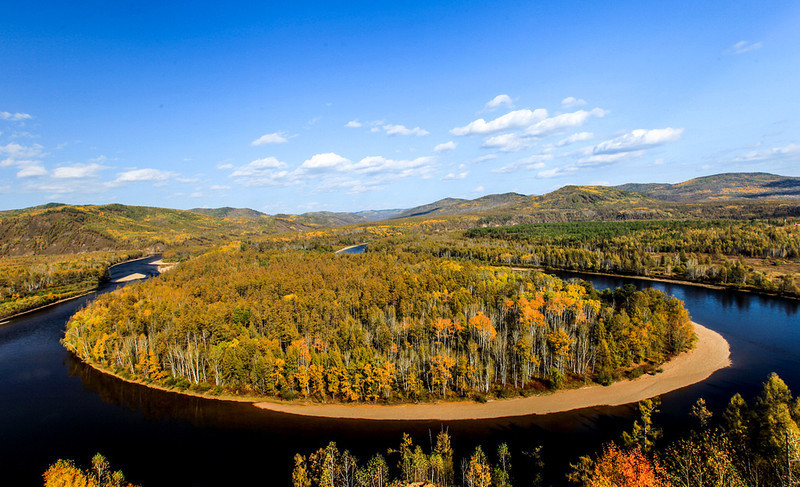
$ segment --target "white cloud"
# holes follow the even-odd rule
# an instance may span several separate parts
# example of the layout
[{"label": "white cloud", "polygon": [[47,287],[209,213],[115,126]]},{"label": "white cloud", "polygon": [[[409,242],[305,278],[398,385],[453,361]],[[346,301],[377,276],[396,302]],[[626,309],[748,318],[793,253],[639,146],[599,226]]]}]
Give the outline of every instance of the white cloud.
[{"label": "white cloud", "polygon": [[337,170],[342,166],[350,162],[349,160],[337,154],[332,152],[328,153],[324,153],[316,154],[302,163],[298,170],[301,171],[315,171],[313,172],[324,171]]},{"label": "white cloud", "polygon": [[564,98],[561,102],[562,108],[573,108],[578,106],[582,106],[587,104],[586,100],[576,98],[571,96]]},{"label": "white cloud", "polygon": [[763,46],[762,42],[751,43],[747,41],[743,40],[738,42],[726,50],[725,49],[724,54],[740,54],[756,50],[762,48]]},{"label": "white cloud", "polygon": [[474,189],[473,190],[474,193],[480,193],[485,191],[485,189],[483,185],[479,186]]},{"label": "white cloud", "polygon": [[40,158],[45,155],[42,151],[43,146],[36,144],[29,146],[25,146],[15,143],[10,143],[4,146],[0,146],[0,154],[3,154],[7,157],[0,162],[0,167],[6,167],[15,164],[23,163],[27,160]]},{"label": "white cloud", "polygon": [[397,173],[404,177],[421,171],[411,171],[420,168],[429,166],[436,160],[429,156],[421,157],[411,160],[397,160],[387,159],[381,156],[370,156],[364,158],[357,163],[342,167],[341,170],[352,171],[363,174],[382,173]]},{"label": "white cloud", "polygon": [[251,142],[251,146],[258,146],[272,144],[278,144],[287,142],[287,139],[284,133],[276,132],[263,135],[257,139]]},{"label": "white cloud", "polygon": [[24,113],[13,113],[5,111],[0,111],[0,119],[8,121],[18,121],[27,120],[33,118],[30,114]]},{"label": "white cloud", "polygon": [[402,125],[387,124],[382,126],[385,132],[389,135],[411,135],[424,136],[429,134],[429,131],[417,127],[410,129]]},{"label": "white cloud", "polygon": [[287,164],[273,157],[266,157],[268,158],[257,159],[247,164],[236,169],[231,175],[231,177],[241,177],[258,176],[263,175],[265,170],[278,169],[285,168]]},{"label": "white cloud", "polygon": [[[270,186],[277,186],[292,183],[289,179],[290,172],[281,169],[285,168],[288,165],[274,157],[268,157],[255,160],[234,170],[229,177],[234,178],[241,184],[249,187]],[[235,168],[231,165],[229,169]]]},{"label": "white cloud", "polygon": [[545,168],[545,163],[553,159],[553,154],[537,154],[519,160],[515,162],[494,170],[491,172],[502,173],[506,173],[524,170],[535,170]]},{"label": "white cloud", "polygon": [[561,177],[570,175],[576,172],[579,168],[571,166],[570,167],[560,168],[554,168],[542,171],[540,171],[537,175],[538,178],[544,178],[542,179]]},{"label": "white cloud", "polygon": [[234,168],[235,167],[233,164],[227,163],[222,163],[215,166],[220,170],[229,170]]},{"label": "white cloud", "polygon": [[776,147],[768,149],[749,151],[739,156],[734,159],[735,162],[756,162],[773,159],[783,159],[796,157],[800,157],[800,145],[796,144],[791,144],[781,147]]},{"label": "white cloud", "polygon": [[513,133],[503,134],[491,137],[484,142],[483,147],[490,148],[496,148],[504,152],[515,152],[529,148],[535,144],[535,140],[570,128],[579,126],[584,124],[589,117],[593,116],[602,117],[608,112],[598,108],[596,108],[589,112],[582,110],[574,112],[562,114],[541,120],[530,126],[520,133]]},{"label": "white cloud", "polygon": [[537,109],[533,111],[525,109],[510,112],[489,122],[482,118],[478,119],[463,127],[457,127],[449,131],[454,135],[459,136],[477,134],[486,134],[506,130],[524,127],[547,118],[548,112],[544,109]]},{"label": "white cloud", "polygon": [[53,177],[57,179],[79,179],[95,177],[102,170],[107,167],[95,163],[90,164],[77,164],[70,166],[64,166],[53,169]]},{"label": "white cloud", "polygon": [[330,177],[321,182],[314,191],[321,192],[343,191],[349,194],[356,194],[384,189],[386,187],[375,181],[363,181],[346,176]]},{"label": "white cloud", "polygon": [[614,164],[620,161],[628,159],[632,159],[644,156],[645,152],[644,150],[639,150],[635,151],[631,151],[611,153],[594,154],[586,157],[580,158],[578,162],[582,166],[602,166]]},{"label": "white cloud", "polygon": [[143,169],[137,169],[126,171],[119,173],[117,178],[109,184],[113,186],[130,183],[145,182],[164,182],[170,179],[178,176],[178,174],[174,172],[150,168],[145,168]]},{"label": "white cloud", "polygon": [[683,128],[676,129],[668,127],[663,129],[654,129],[650,130],[642,129],[637,129],[616,138],[602,142],[596,146],[593,151],[596,154],[611,154],[619,152],[623,152],[636,151],[676,141],[680,139],[684,130]]},{"label": "white cloud", "polygon": [[211,190],[218,191],[222,191],[231,189],[231,187],[226,185],[212,185],[208,188]]},{"label": "white cloud", "polygon": [[465,172],[457,173],[452,173],[452,172],[440,179],[444,180],[459,180],[463,179],[467,177],[469,173],[469,171],[463,171]]},{"label": "white cloud", "polygon": [[561,114],[554,117],[544,119],[528,128],[524,132],[524,136],[541,137],[555,133],[564,129],[583,125],[589,117],[593,116],[602,118],[609,112],[599,108],[595,108],[590,111],[580,110],[573,112]]},{"label": "white cloud", "polygon": [[353,128],[358,128],[362,127],[362,123],[361,123],[356,120],[353,120],[344,125],[346,126],[344,127]]},{"label": "white cloud", "polygon": [[16,176],[18,178],[24,178],[46,176],[48,173],[46,169],[39,165],[36,164],[24,165],[17,173]]},{"label": "white cloud", "polygon": [[577,142],[588,140],[594,137],[594,134],[590,132],[579,132],[571,135],[557,142],[555,146],[561,147]]},{"label": "white cloud", "polygon": [[497,159],[499,155],[495,154],[487,154],[476,158],[469,162],[474,163],[479,163],[484,162],[490,160]]},{"label": "white cloud", "polygon": [[455,149],[457,145],[456,143],[452,141],[447,141],[449,142],[437,144],[434,148],[434,152],[441,152],[453,150]]},{"label": "white cloud", "polygon": [[483,111],[491,111],[503,106],[514,109],[514,105],[513,101],[509,95],[505,94],[498,95],[488,102],[486,104]]},{"label": "white cloud", "polygon": [[525,137],[518,133],[508,133],[490,137],[483,142],[482,147],[498,149],[503,152],[515,152],[527,149],[535,145],[535,140]]}]

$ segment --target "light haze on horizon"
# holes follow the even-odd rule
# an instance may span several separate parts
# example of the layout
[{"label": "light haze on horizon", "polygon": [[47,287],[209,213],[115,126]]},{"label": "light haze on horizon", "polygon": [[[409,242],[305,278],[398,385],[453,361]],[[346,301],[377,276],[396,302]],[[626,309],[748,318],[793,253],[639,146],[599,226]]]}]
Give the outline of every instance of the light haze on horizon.
[{"label": "light haze on horizon", "polygon": [[677,182],[723,172],[766,172],[800,177],[800,4],[796,2],[345,2],[262,2],[249,5],[235,2],[30,2],[3,2],[0,35],[0,209],[22,208],[54,201],[79,204],[117,203],[187,209],[195,207],[247,207],[269,213],[407,208],[448,197],[472,198],[493,193],[543,194],[567,184],[615,185],[630,182]]}]

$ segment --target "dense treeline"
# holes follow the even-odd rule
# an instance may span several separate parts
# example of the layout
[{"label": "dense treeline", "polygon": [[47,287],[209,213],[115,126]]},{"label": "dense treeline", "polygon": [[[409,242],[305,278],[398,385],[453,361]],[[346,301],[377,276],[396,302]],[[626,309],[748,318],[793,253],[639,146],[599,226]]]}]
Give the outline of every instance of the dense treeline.
[{"label": "dense treeline", "polygon": [[[452,258],[472,259],[494,264],[536,266],[558,269],[683,279],[696,282],[751,289],[792,296],[800,296],[800,277],[786,261],[800,257],[800,228],[792,223],[759,221],[755,222],[730,221],[700,222],[661,221],[657,222],[585,222],[523,225],[509,227],[472,229],[466,233],[467,239],[456,233],[419,236],[405,235],[374,243],[371,247],[376,250],[388,247]],[[742,258],[759,258],[758,265]]]},{"label": "dense treeline", "polygon": [[137,487],[127,481],[123,472],[119,470],[112,471],[109,461],[102,454],[98,453],[92,457],[90,468],[85,469],[75,465],[74,461],[60,459],[50,466],[43,475],[44,487]]},{"label": "dense treeline", "polygon": [[[348,450],[342,451],[332,442],[307,456],[297,454],[294,458],[294,467],[292,473],[292,486],[299,487],[345,486],[350,487],[420,486],[452,486],[458,478],[460,485],[472,487],[486,486],[511,487],[511,455],[507,444],[503,443],[497,448],[497,464],[493,468],[482,448],[478,447],[470,458],[465,458],[460,466],[455,466],[454,453],[449,434],[443,430],[437,435],[435,444],[427,454],[420,445],[414,445],[412,437],[404,433],[399,449],[389,451],[390,461],[378,452],[362,465]],[[391,461],[396,459],[396,465]]]},{"label": "dense treeline", "polygon": [[109,267],[117,263],[144,255],[139,251],[127,252],[94,252],[85,254],[50,256],[0,257],[0,318],[18,313],[90,291],[106,276]]},{"label": "dense treeline", "polygon": [[800,476],[800,402],[778,376],[773,374],[765,383],[761,394],[749,405],[738,393],[731,398],[726,408],[717,415],[708,410],[703,399],[699,399],[689,414],[691,426],[682,434],[666,443],[661,440],[662,432],[654,418],[658,410],[658,398],[639,402],[640,417],[635,421],[631,430],[623,433],[620,441],[607,444],[596,454],[579,458],[567,473],[549,471],[543,460],[544,444],[526,454],[525,462],[530,462],[528,478],[515,478],[512,471],[512,453],[507,444],[499,444],[492,459],[480,446],[459,461],[446,431],[439,433],[429,453],[414,444],[410,436],[404,434],[399,449],[376,453],[365,462],[360,461],[347,450],[340,451],[334,442],[308,455],[295,454],[292,481],[294,487],[346,486],[361,487],[424,485],[434,487],[504,487],[528,485],[570,485],[582,487],[758,487],[795,485]]},{"label": "dense treeline", "polygon": [[782,221],[714,221],[646,221],[624,222],[583,222],[544,224],[530,224],[491,228],[474,228],[465,233],[468,238],[489,238],[510,241],[517,241],[535,245],[549,244],[554,246],[588,248],[600,250],[611,250],[633,248],[642,248],[649,252],[690,252],[723,255],[738,255],[752,257],[790,259],[800,257],[800,226]]},{"label": "dense treeline", "polygon": [[186,262],[169,274],[101,296],[69,321],[63,344],[83,360],[112,370],[121,375],[176,387],[292,398],[301,396],[322,401],[396,401],[454,397],[471,397],[561,386],[565,380],[580,378],[608,383],[625,371],[639,375],[690,346],[694,334],[683,303],[654,290],[639,292],[631,288],[598,293],[587,283],[568,283],[541,273],[523,273],[414,254],[373,252],[355,256],[315,252],[262,251],[244,245],[210,253]]}]

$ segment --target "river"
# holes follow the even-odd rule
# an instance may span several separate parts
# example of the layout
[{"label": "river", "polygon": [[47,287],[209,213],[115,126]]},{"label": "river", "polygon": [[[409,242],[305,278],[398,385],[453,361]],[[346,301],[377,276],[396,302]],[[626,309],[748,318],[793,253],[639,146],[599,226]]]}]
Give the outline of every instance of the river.
[{"label": "river", "polygon": [[[85,465],[95,452],[103,453],[116,469],[123,469],[130,480],[148,486],[289,485],[293,454],[313,450],[334,439],[341,448],[349,448],[359,457],[399,445],[402,432],[411,432],[416,442],[428,447],[430,436],[447,427],[458,452],[465,454],[479,443],[490,447],[504,440],[511,445],[517,478],[522,481],[529,475],[530,463],[524,453],[541,444],[549,472],[561,471],[578,456],[598,449],[603,442],[618,438],[621,430],[629,427],[634,415],[634,406],[598,407],[548,415],[475,421],[433,422],[385,422],[307,418],[260,410],[246,404],[187,397],[125,383],[99,373],[75,360],[59,343],[67,318],[94,296],[88,296],[22,317],[0,327],[0,461],[4,485],[41,486],[41,474],[56,458],[71,458]],[[599,288],[631,283],[639,287],[653,286],[684,300],[694,320],[719,332],[730,342],[733,365],[701,383],[662,396],[662,411],[654,418],[669,434],[678,431],[692,403],[703,396],[712,408],[721,409],[733,393],[740,392],[751,401],[770,372],[778,372],[791,388],[800,393],[800,324],[798,302],[772,297],[623,278],[585,276]],[[153,258],[113,267],[112,279],[132,273],[153,274]],[[107,292],[117,286],[109,284],[98,292]]]}]

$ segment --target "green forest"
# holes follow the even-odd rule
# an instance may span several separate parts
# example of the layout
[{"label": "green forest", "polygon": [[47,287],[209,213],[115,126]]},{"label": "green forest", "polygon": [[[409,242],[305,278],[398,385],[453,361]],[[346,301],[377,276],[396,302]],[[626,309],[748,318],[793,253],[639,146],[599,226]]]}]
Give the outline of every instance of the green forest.
[{"label": "green forest", "polygon": [[465,232],[441,232],[429,234],[422,238],[412,232],[373,243],[373,249],[396,247],[412,252],[424,252],[438,256],[475,260],[498,265],[524,266],[674,279],[800,297],[800,268],[797,264],[800,253],[800,227],[794,221],[740,221],[724,220],[698,221],[676,221],[577,222],[526,224],[502,227],[473,228]]},{"label": "green forest", "polygon": [[619,378],[657,372],[660,363],[691,346],[694,337],[688,314],[681,302],[656,290],[636,291],[630,288],[598,292],[585,282],[566,282],[539,272],[523,272],[423,254],[387,251],[341,256],[323,251],[282,251],[243,244],[221,248],[190,260],[157,279],[131,285],[98,298],[69,321],[63,343],[81,359],[122,376],[170,387],[203,392],[350,402],[388,402],[518,395],[592,381],[607,384]]}]

